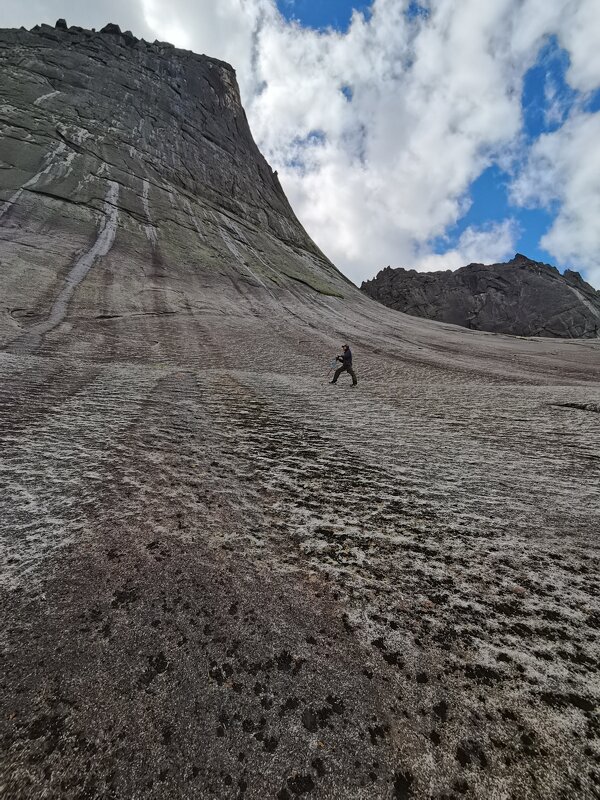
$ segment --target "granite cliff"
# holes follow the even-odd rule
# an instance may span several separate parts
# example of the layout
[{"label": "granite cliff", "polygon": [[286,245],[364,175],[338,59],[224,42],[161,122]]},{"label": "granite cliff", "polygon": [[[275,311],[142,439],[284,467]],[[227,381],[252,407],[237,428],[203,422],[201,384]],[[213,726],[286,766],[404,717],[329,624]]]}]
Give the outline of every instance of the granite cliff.
[{"label": "granite cliff", "polygon": [[[111,337],[115,319],[137,319],[130,346],[134,353],[139,339],[148,347],[139,316],[188,313],[192,304],[214,312],[238,302],[240,277],[256,288],[270,284],[272,296],[285,285],[303,282],[321,293],[340,293],[348,284],[310,241],[294,216],[275,175],[255,147],[240,101],[234,71],[227,64],[159,43],[149,45],[109,25],[104,33],[41,26],[36,30],[3,32],[1,45],[3,150],[0,180],[4,260],[20,266],[6,273],[0,333],[9,336],[22,330],[24,338],[14,339],[13,349],[52,341],[78,287],[78,325],[94,325],[100,338]],[[111,280],[91,266],[102,257],[111,264]],[[276,250],[278,270],[268,265]],[[142,265],[133,270],[132,257]],[[27,303],[21,302],[26,287]]]},{"label": "granite cliff", "polygon": [[[374,303],[345,279],[306,235],[249,132],[232,67],[207,57],[137,40],[113,25],[98,33],[60,25],[0,32],[0,601],[2,605],[0,720],[0,794],[10,800],[268,798],[592,798],[598,790],[600,593],[598,571],[600,342],[513,338],[410,317]],[[355,391],[326,383],[331,358],[346,339],[352,346],[360,385]]]},{"label": "granite cliff", "polygon": [[425,272],[388,267],[380,271],[375,278],[362,284],[361,288],[366,294],[387,306],[411,315],[460,325],[471,329],[517,335],[574,338],[597,338],[600,330],[600,293],[582,279],[579,273],[569,270],[562,275],[553,267],[517,254],[511,261],[492,265],[471,264],[455,271]]}]

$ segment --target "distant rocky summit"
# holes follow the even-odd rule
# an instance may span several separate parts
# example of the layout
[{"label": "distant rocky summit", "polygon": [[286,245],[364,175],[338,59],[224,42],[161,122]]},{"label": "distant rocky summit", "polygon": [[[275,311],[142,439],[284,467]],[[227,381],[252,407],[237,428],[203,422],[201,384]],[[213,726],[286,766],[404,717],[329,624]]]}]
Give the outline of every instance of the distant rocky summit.
[{"label": "distant rocky summit", "polygon": [[563,276],[554,266],[534,261],[517,253],[510,262],[488,265],[473,263],[455,271],[425,272],[387,267],[379,272],[375,278],[362,284],[362,291],[387,306],[411,315],[459,325],[472,329],[518,335],[569,338],[596,338],[600,328],[600,293],[582,279],[578,272],[566,270]]}]

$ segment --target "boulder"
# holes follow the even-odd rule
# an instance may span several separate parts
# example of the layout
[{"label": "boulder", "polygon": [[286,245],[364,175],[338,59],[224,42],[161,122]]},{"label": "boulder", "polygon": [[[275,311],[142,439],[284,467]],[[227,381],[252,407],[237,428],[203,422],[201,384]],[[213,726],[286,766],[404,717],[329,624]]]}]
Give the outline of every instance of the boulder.
[{"label": "boulder", "polygon": [[100,30],[100,33],[106,34],[121,35],[121,30],[118,24],[108,23],[105,27]]}]

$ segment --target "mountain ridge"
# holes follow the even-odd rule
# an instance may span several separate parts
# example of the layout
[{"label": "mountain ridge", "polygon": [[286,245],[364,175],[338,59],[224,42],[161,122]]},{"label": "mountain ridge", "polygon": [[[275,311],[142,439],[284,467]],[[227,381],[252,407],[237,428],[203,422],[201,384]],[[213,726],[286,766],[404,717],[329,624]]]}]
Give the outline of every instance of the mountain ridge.
[{"label": "mountain ridge", "polygon": [[584,281],[578,272],[566,269],[562,276],[555,266],[535,261],[519,253],[510,261],[487,265],[475,262],[455,270],[429,272],[387,267],[370,280],[362,283],[360,290],[389,307],[412,315],[460,325],[471,329],[516,335],[576,338],[597,338],[600,325],[600,293]]}]

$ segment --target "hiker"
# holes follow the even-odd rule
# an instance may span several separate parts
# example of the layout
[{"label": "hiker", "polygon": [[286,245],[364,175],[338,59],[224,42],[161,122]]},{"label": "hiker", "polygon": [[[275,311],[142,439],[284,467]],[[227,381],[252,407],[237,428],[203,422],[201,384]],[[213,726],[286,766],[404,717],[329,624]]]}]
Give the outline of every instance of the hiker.
[{"label": "hiker", "polygon": [[337,369],[331,382],[331,384],[336,384],[339,377],[342,372],[348,372],[352,378],[352,386],[357,386],[357,380],[356,375],[352,368],[352,354],[350,348],[347,344],[342,345],[343,354],[336,356],[336,361],[341,362],[341,366]]}]

